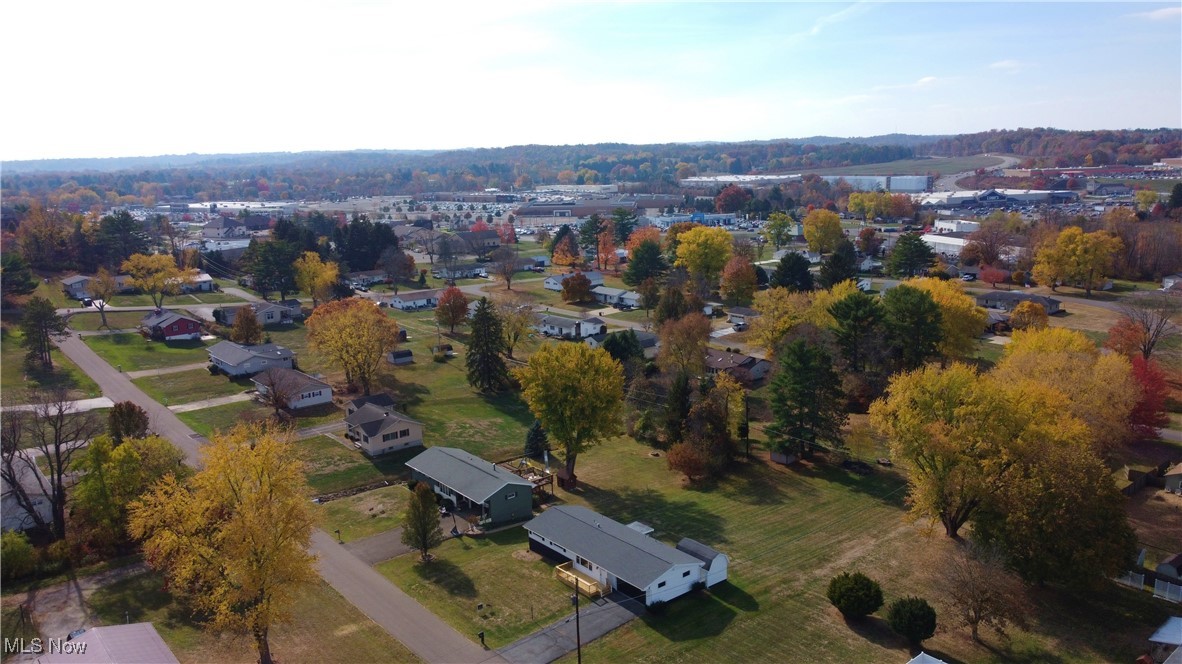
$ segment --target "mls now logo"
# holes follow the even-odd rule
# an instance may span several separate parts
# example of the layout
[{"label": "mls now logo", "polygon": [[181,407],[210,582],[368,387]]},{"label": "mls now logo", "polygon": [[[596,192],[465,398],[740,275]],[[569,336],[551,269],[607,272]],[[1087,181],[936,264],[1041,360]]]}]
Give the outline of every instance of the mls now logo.
[{"label": "mls now logo", "polygon": [[59,638],[44,639],[38,638],[27,639],[23,638],[3,638],[3,653],[8,654],[31,654],[36,655],[45,653],[52,654],[85,654],[88,643],[82,642],[74,642]]}]

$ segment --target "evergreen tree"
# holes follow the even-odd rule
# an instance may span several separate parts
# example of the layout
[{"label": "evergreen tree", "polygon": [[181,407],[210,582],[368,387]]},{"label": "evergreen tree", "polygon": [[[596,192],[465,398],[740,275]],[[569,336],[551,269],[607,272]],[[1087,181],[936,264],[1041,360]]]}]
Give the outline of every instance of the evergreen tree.
[{"label": "evergreen tree", "polygon": [[770,286],[775,287],[781,287],[796,291],[813,291],[814,283],[813,276],[809,270],[809,262],[803,255],[789,251],[782,257],[770,279]]},{"label": "evergreen tree", "polygon": [[823,288],[828,289],[841,282],[856,278],[857,274],[857,265],[856,252],[853,244],[847,239],[843,239],[838,242],[834,251],[825,261],[822,265],[820,271],[819,285]]},{"label": "evergreen tree", "polygon": [[626,268],[622,276],[623,283],[634,287],[642,283],[646,279],[651,278],[660,279],[668,269],[664,256],[658,243],[653,241],[643,241],[633,248]]},{"label": "evergreen tree", "polygon": [[614,243],[618,246],[622,247],[626,244],[629,237],[636,228],[637,224],[637,217],[633,212],[625,208],[616,208],[612,213],[613,228],[614,236]]},{"label": "evergreen tree", "polygon": [[935,355],[937,347],[941,339],[941,313],[939,307],[926,291],[903,284],[889,290],[883,298],[884,322],[887,334],[888,348],[898,370],[912,370],[922,366],[927,359]]},{"label": "evergreen tree", "polygon": [[590,252],[597,251],[599,235],[602,229],[603,221],[601,217],[597,214],[593,214],[579,226],[578,236],[578,243],[581,248],[590,255]]},{"label": "evergreen tree", "polygon": [[623,365],[627,365],[628,361],[635,358],[643,358],[643,349],[635,332],[631,329],[608,333],[602,344],[603,349]]},{"label": "evergreen tree", "polygon": [[531,457],[540,457],[545,451],[550,449],[547,435],[539,420],[536,419],[527,432],[524,450],[525,455]]},{"label": "evergreen tree", "polygon": [[677,373],[672,380],[667,398],[665,413],[665,422],[666,444],[671,445],[680,441],[685,423],[688,418],[691,406],[690,400],[691,394],[688,374],[683,371]]},{"label": "evergreen tree", "polygon": [[909,233],[901,236],[891,252],[886,264],[886,269],[889,274],[899,277],[907,277],[925,274],[935,261],[936,257],[931,247],[921,239],[920,235],[916,233]]},{"label": "evergreen tree", "polygon": [[779,355],[779,371],[773,380],[771,404],[775,420],[771,433],[773,444],[781,451],[795,445],[802,454],[809,451],[818,441],[836,445],[841,443],[841,430],[848,418],[843,409],[844,397],[839,376],[833,368],[831,358],[824,349],[801,339],[786,346]]},{"label": "evergreen tree", "polygon": [[882,306],[878,299],[858,290],[835,303],[828,309],[836,323],[834,334],[839,348],[850,371],[859,372],[865,369],[867,356],[873,352],[881,337],[881,327],[884,314]]},{"label": "evergreen tree", "polygon": [[48,371],[53,369],[51,352],[54,346],[53,340],[68,335],[67,322],[62,316],[58,315],[51,302],[41,297],[32,297],[24,309],[20,325],[23,335],[21,343],[27,350],[25,362],[30,367],[40,365],[41,369]]},{"label": "evergreen tree", "polygon": [[655,313],[656,322],[660,324],[670,320],[677,320],[686,315],[691,310],[682,291],[678,288],[670,286],[664,289],[658,302]]},{"label": "evergreen tree", "polygon": [[33,292],[37,286],[37,280],[33,275],[28,264],[18,252],[10,250],[0,255],[0,293],[5,301],[13,296],[27,295]]},{"label": "evergreen tree", "polygon": [[504,341],[501,322],[492,304],[485,296],[478,303],[471,322],[471,338],[466,357],[467,378],[470,385],[483,393],[493,393],[501,391],[508,383],[508,373],[504,360],[501,355],[504,350]]}]

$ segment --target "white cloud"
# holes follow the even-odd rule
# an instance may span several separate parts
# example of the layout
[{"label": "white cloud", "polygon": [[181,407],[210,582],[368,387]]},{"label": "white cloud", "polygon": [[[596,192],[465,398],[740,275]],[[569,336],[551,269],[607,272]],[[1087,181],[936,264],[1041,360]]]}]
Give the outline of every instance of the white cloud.
[{"label": "white cloud", "polygon": [[925,76],[912,83],[874,86],[872,90],[877,91],[900,90],[919,90],[929,88],[942,80],[934,76]]},{"label": "white cloud", "polygon": [[1156,10],[1144,12],[1139,12],[1125,15],[1126,17],[1137,18],[1142,18],[1155,21],[1174,20],[1182,17],[1182,7],[1165,7]]},{"label": "white cloud", "polygon": [[1027,66],[1020,61],[1012,59],[1007,59],[994,62],[987,66],[991,69],[1013,73],[1023,69]]},{"label": "white cloud", "polygon": [[871,8],[872,3],[862,1],[849,6],[837,12],[819,17],[808,30],[789,35],[788,39],[794,40],[819,35],[825,27],[848,20],[864,13]]}]

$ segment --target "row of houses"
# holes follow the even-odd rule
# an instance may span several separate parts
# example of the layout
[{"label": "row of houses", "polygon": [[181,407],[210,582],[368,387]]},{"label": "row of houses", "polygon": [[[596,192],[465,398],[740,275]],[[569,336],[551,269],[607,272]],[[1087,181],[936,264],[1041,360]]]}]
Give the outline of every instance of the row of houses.
[{"label": "row of houses", "polygon": [[[62,291],[70,298],[79,300],[94,297],[91,288],[94,276],[78,274],[61,279]],[[183,293],[210,292],[216,289],[216,284],[211,275],[205,272],[199,272],[191,279],[181,281],[179,290]],[[114,276],[116,292],[122,294],[135,292],[135,288],[131,284],[131,279],[130,275],[119,274]]]}]

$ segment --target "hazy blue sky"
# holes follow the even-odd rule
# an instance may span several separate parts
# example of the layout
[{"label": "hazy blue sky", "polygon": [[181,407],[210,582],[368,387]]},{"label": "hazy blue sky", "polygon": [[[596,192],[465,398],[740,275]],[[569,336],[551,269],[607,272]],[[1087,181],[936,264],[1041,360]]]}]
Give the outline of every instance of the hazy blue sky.
[{"label": "hazy blue sky", "polygon": [[5,2],[0,17],[6,27],[0,50],[4,64],[5,101],[0,107],[0,159],[305,150],[489,147],[528,143],[653,142],[787,138],[815,135],[861,136],[885,133],[959,133],[991,129],[1042,126],[1076,129],[1182,126],[1182,3],[1163,3],[624,3],[364,1],[60,2]]}]

